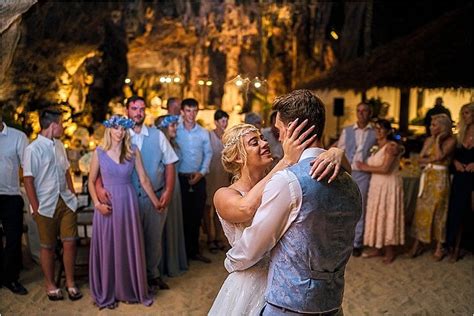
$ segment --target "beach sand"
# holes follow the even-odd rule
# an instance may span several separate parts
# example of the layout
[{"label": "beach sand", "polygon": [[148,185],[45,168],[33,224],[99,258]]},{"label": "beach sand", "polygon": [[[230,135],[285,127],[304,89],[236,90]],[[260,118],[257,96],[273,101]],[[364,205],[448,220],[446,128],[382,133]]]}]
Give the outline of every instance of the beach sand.
[{"label": "beach sand", "polygon": [[[474,296],[473,277],[474,257],[470,254],[454,264],[445,259],[440,262],[434,262],[431,253],[427,252],[415,259],[399,257],[390,265],[383,264],[380,258],[351,258],[346,270],[346,285],[343,306],[345,315],[471,315],[474,311]],[[0,316],[13,315],[65,315],[69,316],[82,315],[206,315],[227,274],[223,266],[224,252],[215,255],[207,254],[214,261],[210,264],[192,261],[188,272],[181,276],[165,279],[172,289],[164,291],[159,291],[152,306],[148,307],[137,304],[129,305],[122,303],[114,310],[99,310],[92,302],[86,277],[79,278],[78,282],[85,297],[78,301],[72,302],[67,299],[57,302],[50,302],[45,295],[40,267],[30,261],[25,264],[26,268],[21,274],[21,281],[30,293],[25,296],[14,295],[5,288],[0,289]]]}]

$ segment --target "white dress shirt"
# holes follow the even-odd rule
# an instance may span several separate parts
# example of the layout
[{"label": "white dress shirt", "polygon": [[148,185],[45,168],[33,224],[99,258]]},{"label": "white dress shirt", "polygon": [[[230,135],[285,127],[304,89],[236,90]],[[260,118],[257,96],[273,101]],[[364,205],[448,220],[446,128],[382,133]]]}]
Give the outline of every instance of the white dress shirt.
[{"label": "white dress shirt", "polygon": [[52,140],[39,134],[37,139],[27,146],[25,150],[23,167],[24,171],[24,176],[30,176],[34,178],[34,184],[39,204],[38,213],[47,217],[53,218],[59,196],[63,199],[66,204],[72,211],[76,211],[77,207],[77,198],[68,188],[66,180],[66,173],[70,167],[64,146],[60,140]]},{"label": "white dress shirt", "polygon": [[131,140],[132,144],[136,145],[141,151],[144,139],[145,136],[149,136],[148,128],[144,125],[143,124],[140,133],[136,133],[132,128],[129,129],[130,137],[131,135]]},{"label": "white dress shirt", "polygon": [[[356,140],[355,149],[355,153],[353,158],[351,162],[351,166],[352,170],[359,170],[355,162],[360,161],[364,161],[363,156],[363,151],[365,142],[370,131],[373,127],[370,123],[363,128],[358,127],[357,123],[355,123],[352,128],[355,130],[355,142]],[[346,133],[344,129],[338,141],[337,147],[341,149],[346,150]]]},{"label": "white dress shirt", "polygon": [[24,133],[16,129],[8,127],[3,121],[3,129],[0,133],[0,195],[21,195],[19,181],[19,166],[23,163],[24,151],[28,143],[28,139]]},{"label": "white dress shirt", "polygon": [[[272,249],[294,221],[299,213],[302,202],[302,189],[294,173],[286,169],[276,173],[270,180],[265,187],[262,198],[262,203],[256,212],[251,225],[244,230],[241,237],[228,252],[224,264],[228,272],[244,270],[252,266],[265,256],[264,255]],[[324,150],[320,148],[308,148],[301,154],[300,161],[315,156]]]}]

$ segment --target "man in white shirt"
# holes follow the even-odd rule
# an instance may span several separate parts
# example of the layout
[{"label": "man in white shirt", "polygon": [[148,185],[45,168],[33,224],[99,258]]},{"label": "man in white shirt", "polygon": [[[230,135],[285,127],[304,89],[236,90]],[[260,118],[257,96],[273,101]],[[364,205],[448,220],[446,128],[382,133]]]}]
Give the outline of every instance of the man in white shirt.
[{"label": "man in white shirt", "polygon": [[361,192],[363,207],[361,217],[357,223],[354,242],[353,256],[357,257],[361,255],[363,246],[363,240],[365,220],[365,214],[366,200],[371,174],[358,169],[356,163],[358,161],[365,162],[369,156],[370,150],[376,143],[375,131],[370,123],[371,114],[371,110],[368,104],[364,103],[357,104],[357,122],[343,129],[340,139],[338,140],[337,147],[346,151],[347,158],[351,164],[352,170],[352,176],[356,182]]},{"label": "man in white shirt", "polygon": [[361,212],[361,203],[360,194],[356,184],[346,172],[341,173],[330,185],[326,180],[318,181],[311,178],[310,171],[310,162],[322,152],[320,137],[324,129],[325,119],[325,110],[322,101],[308,90],[296,90],[275,100],[274,107],[278,112],[276,122],[282,140],[287,133],[288,124],[298,118],[302,121],[308,119],[308,126],[316,126],[309,136],[318,135],[316,139],[303,153],[298,163],[275,174],[266,185],[263,193],[261,205],[256,212],[251,225],[244,230],[241,237],[227,254],[224,267],[230,272],[247,269],[259,261],[266,254],[271,251],[268,282],[265,296],[266,304],[261,315],[302,315],[307,314],[328,315],[342,315],[342,305],[345,267],[351,255],[354,236],[354,229]]},{"label": "man in white shirt", "polygon": [[18,282],[19,278],[20,269],[22,265],[21,238],[23,230],[23,209],[24,203],[21,196],[19,180],[19,168],[23,160],[24,151],[28,143],[28,139],[24,133],[16,129],[9,127],[3,122],[1,110],[0,108],[0,203],[0,219],[6,239],[5,250],[2,242],[0,240],[0,287],[3,285],[15,294],[25,295],[29,292]]},{"label": "man in white shirt", "polygon": [[62,113],[59,109],[47,108],[40,112],[40,121],[41,131],[36,140],[26,147],[23,167],[25,187],[29,201],[33,217],[37,225],[40,239],[40,260],[45,279],[47,295],[51,301],[63,300],[63,296],[61,291],[54,282],[54,251],[58,233],[63,245],[63,260],[65,269],[67,292],[70,299],[75,300],[82,298],[82,294],[74,283],[74,269],[76,252],[77,230],[77,213],[76,215],[77,202],[69,169],[69,165],[64,146],[58,138],[63,135]]}]

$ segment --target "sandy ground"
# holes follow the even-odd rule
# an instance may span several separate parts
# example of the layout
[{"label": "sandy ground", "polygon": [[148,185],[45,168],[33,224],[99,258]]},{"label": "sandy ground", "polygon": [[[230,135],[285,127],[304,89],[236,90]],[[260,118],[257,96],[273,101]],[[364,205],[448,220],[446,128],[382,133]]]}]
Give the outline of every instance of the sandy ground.
[{"label": "sandy ground", "polygon": [[[427,252],[415,259],[400,257],[389,266],[382,263],[380,258],[365,259],[361,258],[351,258],[346,271],[346,288],[343,306],[345,315],[474,315],[474,296],[473,277],[474,257],[468,254],[461,260],[454,264],[445,259],[440,262],[433,262],[431,254]],[[21,281],[29,291],[28,296],[17,296],[4,288],[0,289],[0,316],[11,315],[192,315],[206,315],[219,289],[227,274],[222,264],[224,253],[214,255],[207,254],[214,260],[212,264],[192,262],[189,271],[182,276],[166,279],[172,290],[158,292],[153,306],[132,305],[120,304],[116,310],[99,310],[92,303],[86,277],[79,278],[78,282],[85,296],[82,300],[74,302],[67,300],[56,302],[49,302],[42,287],[42,278],[40,268],[30,261],[26,263],[26,268],[21,275]]]}]

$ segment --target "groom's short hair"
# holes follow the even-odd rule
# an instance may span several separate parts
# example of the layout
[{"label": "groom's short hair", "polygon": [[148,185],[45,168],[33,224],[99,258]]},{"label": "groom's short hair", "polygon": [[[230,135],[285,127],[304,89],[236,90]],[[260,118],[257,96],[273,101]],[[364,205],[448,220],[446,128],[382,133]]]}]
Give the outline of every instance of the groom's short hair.
[{"label": "groom's short hair", "polygon": [[317,135],[317,139],[321,139],[325,124],[325,106],[321,99],[308,90],[296,90],[276,98],[273,104],[273,109],[277,111],[280,114],[280,118],[286,125],[298,118],[300,123],[308,118],[308,122],[304,129],[304,131],[314,125],[316,126],[312,134],[308,136],[308,138],[315,134]]}]

